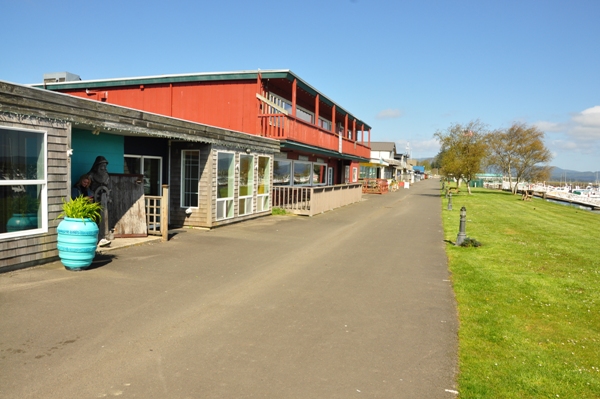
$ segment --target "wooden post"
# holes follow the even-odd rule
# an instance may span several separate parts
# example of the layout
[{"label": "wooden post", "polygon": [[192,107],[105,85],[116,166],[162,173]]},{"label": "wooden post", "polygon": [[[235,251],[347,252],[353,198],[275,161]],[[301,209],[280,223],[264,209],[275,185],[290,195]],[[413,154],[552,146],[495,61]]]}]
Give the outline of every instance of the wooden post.
[{"label": "wooden post", "polygon": [[161,241],[164,242],[168,241],[168,236],[169,214],[169,186],[163,183],[162,188],[162,193],[160,215],[161,213],[161,221],[160,226],[162,238]]}]

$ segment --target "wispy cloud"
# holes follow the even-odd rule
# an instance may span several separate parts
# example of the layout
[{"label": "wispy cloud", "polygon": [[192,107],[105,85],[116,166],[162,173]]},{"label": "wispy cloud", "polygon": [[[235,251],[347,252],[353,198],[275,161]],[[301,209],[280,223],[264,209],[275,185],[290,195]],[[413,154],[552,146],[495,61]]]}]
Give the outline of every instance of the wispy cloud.
[{"label": "wispy cloud", "polygon": [[392,119],[399,118],[403,116],[403,112],[401,110],[397,109],[386,109],[381,111],[376,115],[376,119]]},{"label": "wispy cloud", "polygon": [[562,133],[564,137],[550,141],[553,146],[558,149],[587,153],[598,148],[600,144],[600,106],[595,106],[572,115],[569,121],[563,122],[556,122],[542,121],[535,123],[538,128],[547,133]]}]

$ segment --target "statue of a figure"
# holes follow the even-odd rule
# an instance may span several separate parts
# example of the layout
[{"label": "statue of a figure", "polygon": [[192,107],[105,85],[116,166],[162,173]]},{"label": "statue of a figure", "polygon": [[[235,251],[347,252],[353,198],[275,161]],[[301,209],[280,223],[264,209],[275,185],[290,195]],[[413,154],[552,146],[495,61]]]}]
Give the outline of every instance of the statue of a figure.
[{"label": "statue of a figure", "polygon": [[109,185],[110,181],[110,177],[107,171],[108,162],[104,156],[97,156],[95,161],[91,169],[88,173],[91,179],[90,187],[94,195],[94,201],[100,203],[102,206],[102,218],[104,226],[100,230],[104,233],[104,237],[100,242],[100,246],[111,244],[108,236],[109,232],[108,219],[108,204],[111,202]]}]

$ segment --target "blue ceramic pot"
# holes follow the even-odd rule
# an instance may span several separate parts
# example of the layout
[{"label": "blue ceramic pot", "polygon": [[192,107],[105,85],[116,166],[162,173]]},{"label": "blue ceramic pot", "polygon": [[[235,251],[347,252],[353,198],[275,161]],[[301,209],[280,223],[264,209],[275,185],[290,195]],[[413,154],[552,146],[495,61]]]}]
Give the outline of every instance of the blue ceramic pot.
[{"label": "blue ceramic pot", "polygon": [[97,224],[90,219],[79,219],[66,217],[58,224],[58,246],[59,256],[64,266],[69,270],[81,270],[90,266],[94,258],[97,246],[97,239],[99,230]]},{"label": "blue ceramic pot", "polygon": [[35,215],[35,220],[31,217],[35,214],[13,214],[11,218],[9,219],[6,227],[8,232],[20,231],[25,230],[33,229],[37,228],[37,215]]}]

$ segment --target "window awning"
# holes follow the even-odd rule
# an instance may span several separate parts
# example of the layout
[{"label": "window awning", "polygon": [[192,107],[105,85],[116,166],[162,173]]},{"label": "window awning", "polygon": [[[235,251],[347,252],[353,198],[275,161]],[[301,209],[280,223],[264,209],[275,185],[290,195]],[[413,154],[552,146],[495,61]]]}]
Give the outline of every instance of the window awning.
[{"label": "window awning", "polygon": [[341,153],[334,151],[299,143],[286,140],[281,140],[280,145],[281,149],[287,149],[305,152],[317,155],[325,156],[335,158],[360,162],[368,162],[369,159],[354,155]]}]

